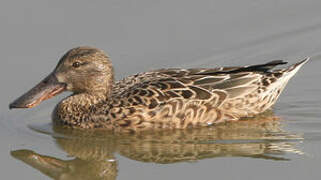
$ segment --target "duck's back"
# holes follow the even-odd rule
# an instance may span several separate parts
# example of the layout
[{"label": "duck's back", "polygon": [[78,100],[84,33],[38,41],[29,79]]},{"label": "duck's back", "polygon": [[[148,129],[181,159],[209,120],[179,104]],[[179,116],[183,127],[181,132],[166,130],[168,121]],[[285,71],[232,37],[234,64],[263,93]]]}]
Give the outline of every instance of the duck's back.
[{"label": "duck's back", "polygon": [[286,63],[282,61],[273,61],[268,63],[259,65],[240,67],[233,67],[209,69],[164,69],[143,73],[128,77],[115,83],[110,103],[108,109],[109,118],[112,119],[113,126],[137,130],[140,129],[163,128],[185,128],[191,126],[206,126],[215,123],[233,120],[254,115],[265,111],[273,105],[282,91],[288,81],[305,61],[303,61],[286,69],[271,71],[272,67]]}]

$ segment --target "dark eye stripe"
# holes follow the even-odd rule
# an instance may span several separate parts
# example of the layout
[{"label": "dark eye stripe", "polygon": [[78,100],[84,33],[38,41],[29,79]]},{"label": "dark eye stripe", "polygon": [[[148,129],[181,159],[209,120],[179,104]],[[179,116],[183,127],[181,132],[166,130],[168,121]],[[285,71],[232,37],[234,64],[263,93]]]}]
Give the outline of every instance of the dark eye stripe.
[{"label": "dark eye stripe", "polygon": [[83,62],[83,63],[76,61],[78,62],[75,62],[71,65],[75,68],[77,68],[83,65],[85,65],[89,63],[87,62]]}]

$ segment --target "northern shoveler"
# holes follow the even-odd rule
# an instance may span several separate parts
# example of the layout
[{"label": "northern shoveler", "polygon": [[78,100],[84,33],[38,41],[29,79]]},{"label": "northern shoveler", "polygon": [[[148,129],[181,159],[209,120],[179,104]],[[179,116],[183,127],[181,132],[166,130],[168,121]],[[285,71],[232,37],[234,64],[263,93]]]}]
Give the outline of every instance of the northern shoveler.
[{"label": "northern shoveler", "polygon": [[10,104],[9,108],[28,108],[36,106],[42,101],[50,98],[66,90],[74,93],[60,102],[55,108],[53,120],[56,125],[64,125],[76,128],[97,128],[119,130],[128,130],[132,131],[150,129],[180,129],[198,126],[208,126],[212,124],[228,121],[238,120],[243,117],[250,117],[263,112],[270,108],[276,101],[289,80],[309,58],[284,69],[272,70],[275,66],[287,63],[281,60],[276,60],[263,64],[239,67],[230,67],[187,69],[162,69],[133,75],[118,81],[114,81],[114,71],[109,57],[101,50],[90,47],[78,47],[68,51],[60,60],[57,66],[52,73],[32,89]]}]

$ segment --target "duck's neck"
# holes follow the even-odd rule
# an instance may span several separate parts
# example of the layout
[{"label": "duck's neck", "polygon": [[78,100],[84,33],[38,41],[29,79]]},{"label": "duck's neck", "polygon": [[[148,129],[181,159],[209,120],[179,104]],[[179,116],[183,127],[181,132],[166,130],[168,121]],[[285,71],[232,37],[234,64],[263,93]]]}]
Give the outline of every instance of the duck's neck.
[{"label": "duck's neck", "polygon": [[74,127],[87,128],[94,128],[100,126],[101,122],[92,119],[93,113],[97,107],[103,104],[108,104],[108,96],[104,93],[88,94],[90,93],[80,93],[78,94],[74,94],[66,98],[59,103],[56,108],[54,112],[53,120],[55,124],[61,124],[70,126]]}]

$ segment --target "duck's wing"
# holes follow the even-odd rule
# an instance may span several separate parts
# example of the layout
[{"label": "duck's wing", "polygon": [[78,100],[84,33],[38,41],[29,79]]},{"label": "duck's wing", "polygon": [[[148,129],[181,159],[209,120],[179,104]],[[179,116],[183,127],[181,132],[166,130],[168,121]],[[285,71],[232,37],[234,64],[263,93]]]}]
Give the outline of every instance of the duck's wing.
[{"label": "duck's wing", "polygon": [[276,60],[265,64],[239,67],[226,67],[210,69],[203,68],[197,69],[163,69],[133,76],[121,83],[124,88],[119,88],[117,96],[114,103],[121,105],[132,106],[147,106],[151,109],[159,106],[169,101],[177,98],[202,101],[210,101],[214,98],[217,98],[215,106],[219,106],[226,98],[234,98],[258,89],[262,77],[270,73],[270,70],[276,66],[287,63],[280,60]]}]

